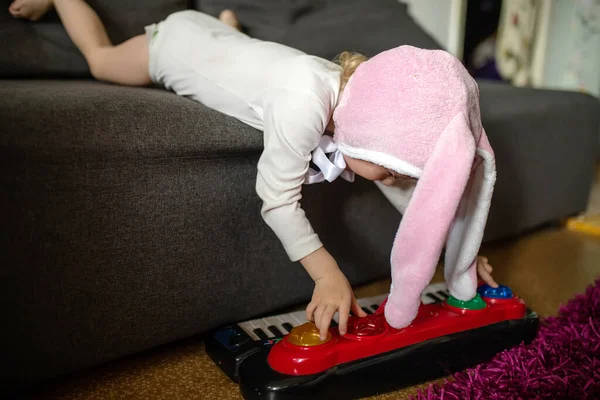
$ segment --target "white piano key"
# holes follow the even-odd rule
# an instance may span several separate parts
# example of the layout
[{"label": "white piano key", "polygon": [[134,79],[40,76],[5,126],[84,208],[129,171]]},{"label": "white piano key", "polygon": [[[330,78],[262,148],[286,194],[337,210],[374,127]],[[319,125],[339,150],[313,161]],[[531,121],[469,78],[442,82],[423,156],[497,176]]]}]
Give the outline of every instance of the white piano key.
[{"label": "white piano key", "polygon": [[280,332],[285,333],[285,329],[281,326],[281,320],[276,316],[272,317],[263,318],[263,320],[266,324],[264,329],[269,337],[275,337],[275,334],[271,332],[268,328],[270,326],[275,326]]},{"label": "white piano key", "polygon": [[302,311],[298,311],[285,315],[291,317],[289,323],[293,326],[295,327],[303,324],[309,321],[306,318],[306,314],[305,310],[300,310]]},{"label": "white piano key", "polygon": [[425,292],[436,292],[438,291],[447,292],[447,287],[445,283],[443,282],[439,282],[441,283],[435,283],[428,286],[424,291]]},{"label": "white piano key", "polygon": [[378,307],[374,308],[373,306],[375,305],[379,306],[387,297],[387,293],[385,294],[379,295],[365,298],[357,299],[358,303],[363,307],[367,308],[369,310],[373,313],[377,310]]},{"label": "white piano key", "polygon": [[446,283],[436,283],[428,286],[423,292],[421,296],[421,299],[424,304],[431,304],[437,301],[432,298],[427,295],[430,294],[443,301],[444,299],[436,292],[440,291],[446,293],[447,293]]},{"label": "white piano key", "polygon": [[288,329],[282,325],[286,324],[290,324],[293,328],[294,325],[293,322],[296,322],[288,315],[290,314],[282,314],[275,317],[278,321],[277,327],[284,335],[289,333]]},{"label": "white piano key", "polygon": [[266,328],[270,325],[265,321],[267,320],[263,318],[263,319],[253,321],[255,326],[260,329],[265,333],[268,338],[274,338],[274,335]]},{"label": "white piano key", "polygon": [[288,323],[290,323],[289,318],[290,320],[289,316],[287,319],[286,316],[288,314],[282,314],[274,317],[277,321],[276,325],[278,329],[280,329],[284,334],[286,331],[284,327],[283,329],[283,324],[287,322]]},{"label": "white piano key", "polygon": [[339,314],[340,313],[336,312],[333,317],[332,319],[334,320],[337,325],[339,322]]},{"label": "white piano key", "polygon": [[387,298],[388,294],[389,293],[387,293],[376,296],[372,297],[371,296],[370,301],[373,303],[371,304],[375,304],[379,305]]},{"label": "white piano key", "polygon": [[426,295],[428,294],[422,294],[421,296],[421,300],[423,304],[432,304],[436,302],[436,300],[428,296]]},{"label": "white piano key", "polygon": [[357,299],[358,304],[363,308],[368,310],[370,313],[374,313],[376,311],[372,309],[371,304],[372,304],[369,300],[371,299],[369,298],[364,298],[362,299]]},{"label": "white piano key", "polygon": [[236,324],[246,333],[254,340],[256,341],[261,340],[254,332],[254,327],[251,322],[252,321],[246,321]]}]

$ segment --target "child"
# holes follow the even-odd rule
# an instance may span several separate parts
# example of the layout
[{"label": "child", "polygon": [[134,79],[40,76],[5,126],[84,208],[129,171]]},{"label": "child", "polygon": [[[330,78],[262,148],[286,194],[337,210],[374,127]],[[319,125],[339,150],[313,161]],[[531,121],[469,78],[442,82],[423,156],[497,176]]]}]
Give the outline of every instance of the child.
[{"label": "child", "polygon": [[[336,64],[282,45],[251,38],[239,31],[239,24],[234,13],[226,10],[217,19],[194,10],[182,11],[146,28],[146,32],[114,47],[98,17],[83,0],[14,0],[9,9],[14,17],[37,20],[54,6],[71,39],[86,58],[91,72],[96,79],[121,85],[142,86],[154,83],[202,103],[264,132],[264,150],[259,161],[256,189],[263,202],[262,216],[280,239],[291,260],[300,262],[315,282],[313,297],[306,310],[307,318],[315,323],[324,339],[334,314],[339,311],[339,330],[342,335],[346,333],[349,312],[365,317],[353,294],[351,286],[333,258],[323,246],[299,205],[302,184],[342,178],[353,180],[353,173],[376,182],[389,199],[405,214],[392,251],[392,288],[386,307],[386,317],[393,327],[407,326],[416,314],[421,292],[431,280],[447,235],[446,274],[451,294],[463,300],[470,300],[475,294],[477,273],[495,288],[487,258],[477,257],[495,175],[488,175],[492,154],[478,119],[478,93],[472,94],[474,82],[464,75],[459,62],[446,53],[421,50],[406,46],[383,53],[369,60],[359,54],[343,53]],[[438,167],[444,162],[438,154],[446,155],[449,167],[432,172],[425,161],[431,158]],[[420,219],[411,210],[421,207],[431,212],[429,219]],[[476,193],[458,207],[459,197],[464,193]],[[430,182],[437,174],[440,198]],[[445,111],[449,107],[461,118],[447,118]],[[398,141],[414,141],[420,131],[415,149]],[[417,68],[408,75],[401,73],[405,65]],[[486,180],[481,180],[481,159],[486,167]],[[318,172],[310,167],[311,160],[320,167]],[[473,204],[479,205],[475,214],[470,213]],[[412,104],[412,97],[423,104]],[[388,78],[395,87],[386,86]],[[406,233],[405,224],[414,234]]]}]

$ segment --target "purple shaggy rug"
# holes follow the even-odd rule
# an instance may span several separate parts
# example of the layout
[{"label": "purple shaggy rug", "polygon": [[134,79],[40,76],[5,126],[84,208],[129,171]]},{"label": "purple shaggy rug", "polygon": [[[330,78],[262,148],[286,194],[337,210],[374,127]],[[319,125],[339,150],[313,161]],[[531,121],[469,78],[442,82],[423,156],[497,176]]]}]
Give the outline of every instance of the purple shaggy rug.
[{"label": "purple shaggy rug", "polygon": [[502,399],[600,399],[600,278],[582,294],[575,297],[560,309],[558,317],[550,317],[541,322],[538,335],[531,344],[518,346],[498,354],[491,361],[455,374],[442,384],[434,384],[419,393],[413,400],[428,400],[439,399],[452,400],[475,399],[487,400]]}]

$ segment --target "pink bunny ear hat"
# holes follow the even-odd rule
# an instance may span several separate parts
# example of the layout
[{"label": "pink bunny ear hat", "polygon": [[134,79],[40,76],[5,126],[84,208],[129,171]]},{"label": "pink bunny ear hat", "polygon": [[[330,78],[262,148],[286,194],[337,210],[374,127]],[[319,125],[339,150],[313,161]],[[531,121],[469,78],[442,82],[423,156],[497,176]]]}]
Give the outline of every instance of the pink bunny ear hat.
[{"label": "pink bunny ear hat", "polygon": [[384,52],[361,64],[347,83],[334,114],[335,140],[339,150],[349,157],[370,162],[418,179],[396,235],[391,253],[392,283],[385,308],[385,318],[392,327],[401,328],[409,325],[417,315],[421,293],[433,277],[442,249],[446,244],[445,277],[451,295],[461,300],[470,300],[476,295],[477,281],[476,262],[486,223],[496,177],[494,154],[481,123],[478,86],[457,58],[444,51],[419,49],[411,46],[401,46]]}]

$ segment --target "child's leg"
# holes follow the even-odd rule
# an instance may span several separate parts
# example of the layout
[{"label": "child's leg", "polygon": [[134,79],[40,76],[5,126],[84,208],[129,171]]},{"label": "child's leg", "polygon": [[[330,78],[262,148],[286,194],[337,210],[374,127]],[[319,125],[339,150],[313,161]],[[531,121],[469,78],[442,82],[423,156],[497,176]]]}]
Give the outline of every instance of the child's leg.
[{"label": "child's leg", "polygon": [[19,18],[39,19],[53,4],[70,38],[82,53],[86,59],[92,75],[97,79],[118,84],[138,86],[147,85],[151,83],[148,72],[148,45],[145,35],[139,35],[117,46],[113,46],[100,19],[93,9],[82,0],[15,0],[10,7],[10,13]]}]

